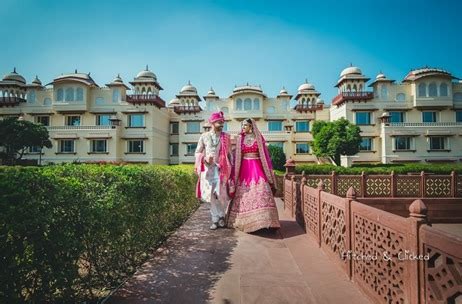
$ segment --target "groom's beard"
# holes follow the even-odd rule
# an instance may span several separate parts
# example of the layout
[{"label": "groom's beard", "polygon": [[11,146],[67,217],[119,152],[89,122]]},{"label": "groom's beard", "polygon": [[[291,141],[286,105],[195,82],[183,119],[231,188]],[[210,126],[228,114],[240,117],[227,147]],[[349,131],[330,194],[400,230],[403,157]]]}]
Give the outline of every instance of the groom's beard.
[{"label": "groom's beard", "polygon": [[215,131],[217,131],[221,132],[223,128],[223,126],[218,126],[220,127],[215,127]]}]

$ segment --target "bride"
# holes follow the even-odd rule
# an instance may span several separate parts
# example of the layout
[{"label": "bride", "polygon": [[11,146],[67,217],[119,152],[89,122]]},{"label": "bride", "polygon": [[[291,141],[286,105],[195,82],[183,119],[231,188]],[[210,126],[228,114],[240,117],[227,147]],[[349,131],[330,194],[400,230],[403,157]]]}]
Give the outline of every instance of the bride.
[{"label": "bride", "polygon": [[228,226],[232,228],[236,228],[245,232],[252,232],[264,228],[280,228],[277,210],[273,194],[276,189],[276,183],[268,150],[265,141],[253,119],[247,119],[243,121],[241,134],[238,137],[236,142],[235,165],[232,175],[234,179],[235,189],[235,194],[228,215]]}]

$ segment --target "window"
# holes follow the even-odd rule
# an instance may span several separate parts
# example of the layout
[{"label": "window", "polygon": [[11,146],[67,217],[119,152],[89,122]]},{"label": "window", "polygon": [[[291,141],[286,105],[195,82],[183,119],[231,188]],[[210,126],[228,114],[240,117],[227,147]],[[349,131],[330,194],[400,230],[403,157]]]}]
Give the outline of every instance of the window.
[{"label": "window", "polygon": [[309,154],[309,144],[307,143],[297,143],[296,146],[296,154]]},{"label": "window", "polygon": [[76,91],[76,99],[74,100],[79,101],[83,101],[83,89],[81,88],[77,88]]},{"label": "window", "polygon": [[66,125],[69,126],[79,126],[81,121],[81,120],[80,116],[66,116]]},{"label": "window", "polygon": [[296,121],[296,132],[309,132],[309,121]]},{"label": "window", "polygon": [[356,124],[359,125],[370,125],[371,123],[371,112],[356,112]]},{"label": "window", "polygon": [[35,122],[43,125],[44,126],[49,126],[50,124],[50,117],[48,116],[36,116],[35,118]]},{"label": "window", "polygon": [[31,146],[29,149],[29,153],[40,153],[41,151],[41,147],[39,146]]},{"label": "window", "polygon": [[448,85],[445,83],[441,83],[440,86],[440,96],[447,97],[448,95]]},{"label": "window", "polygon": [[113,103],[118,103],[120,100],[120,90],[118,89],[113,89],[112,100]]},{"label": "window", "polygon": [[426,112],[422,112],[422,121],[425,123],[429,123],[436,122],[437,120],[437,113],[433,111],[428,111]]},{"label": "window", "polygon": [[404,102],[406,98],[406,95],[403,93],[398,93],[396,96],[396,101],[400,102]]},{"label": "window", "polygon": [[30,90],[27,95],[27,102],[31,104],[34,104],[36,100],[36,95],[34,90]]},{"label": "window", "polygon": [[179,149],[178,143],[174,143],[170,144],[170,156],[178,156],[179,154],[178,147]]},{"label": "window", "polygon": [[143,153],[144,151],[144,141],[142,140],[131,140],[129,141],[128,142],[128,153]]},{"label": "window", "polygon": [[228,130],[228,122],[225,121],[223,127],[223,131],[227,132]]},{"label": "window", "polygon": [[418,97],[426,97],[427,93],[426,95],[426,84],[424,83],[420,83],[418,86]]},{"label": "window", "polygon": [[393,123],[403,123],[405,120],[405,112],[399,111],[394,111],[390,112],[390,122]]},{"label": "window", "polygon": [[171,123],[170,124],[170,133],[173,134],[179,134],[179,123],[177,122],[173,122]]},{"label": "window", "polygon": [[236,102],[236,110],[241,111],[242,109],[242,101],[239,97]]},{"label": "window", "polygon": [[268,131],[273,132],[282,131],[282,121],[268,121]]},{"label": "window", "polygon": [[363,137],[361,140],[360,147],[360,151],[372,151],[372,147],[373,139],[369,137]]},{"label": "window", "polygon": [[253,102],[253,106],[254,110],[259,110],[260,108],[260,102],[258,98],[255,98]]},{"label": "window", "polygon": [[381,88],[381,97],[382,99],[386,99],[388,96],[388,90],[386,85],[382,85]]},{"label": "window", "polygon": [[96,125],[107,126],[111,125],[110,116],[109,114],[99,114],[101,115],[97,115],[96,120]]},{"label": "window", "polygon": [[72,88],[66,88],[65,93],[65,101],[74,101],[74,89]]},{"label": "window", "polygon": [[51,105],[51,99],[49,98],[45,98],[43,104],[46,105]]},{"label": "window", "polygon": [[100,97],[97,97],[95,100],[95,104],[97,105],[101,105],[105,103],[104,98]]},{"label": "window", "polygon": [[456,122],[462,122],[462,111],[456,111]]},{"label": "window", "polygon": [[411,150],[411,137],[403,137],[399,136],[401,137],[395,137],[395,150]]},{"label": "window", "polygon": [[62,88],[61,88],[57,90],[57,95],[56,99],[57,101],[61,101],[61,103],[64,99],[64,92]]},{"label": "window", "polygon": [[275,107],[273,106],[269,106],[271,107],[268,107],[266,112],[269,114],[275,113]]},{"label": "window", "polygon": [[195,153],[195,151],[197,147],[197,143],[188,143],[190,144],[186,144],[187,151],[187,155],[194,155]]},{"label": "window", "polygon": [[428,89],[428,95],[431,97],[436,97],[437,95],[437,87],[436,83],[433,82],[429,84]]},{"label": "window", "polygon": [[246,98],[244,101],[244,110],[247,111],[252,110],[252,102],[250,98]]},{"label": "window", "polygon": [[457,102],[461,102],[462,100],[462,92],[457,92],[453,94],[453,100]]},{"label": "window", "polygon": [[430,150],[445,150],[445,137],[430,137]]},{"label": "window", "polygon": [[107,151],[107,140],[92,140],[91,143],[91,152],[94,153],[106,153]]},{"label": "window", "polygon": [[142,127],[146,126],[144,124],[144,114],[132,114],[128,116],[128,126],[132,128]]},{"label": "window", "polygon": [[60,140],[59,143],[58,148],[60,153],[74,153],[75,144],[75,140]]},{"label": "window", "polygon": [[200,122],[196,121],[191,121],[193,122],[187,122],[187,129],[186,133],[200,133]]}]

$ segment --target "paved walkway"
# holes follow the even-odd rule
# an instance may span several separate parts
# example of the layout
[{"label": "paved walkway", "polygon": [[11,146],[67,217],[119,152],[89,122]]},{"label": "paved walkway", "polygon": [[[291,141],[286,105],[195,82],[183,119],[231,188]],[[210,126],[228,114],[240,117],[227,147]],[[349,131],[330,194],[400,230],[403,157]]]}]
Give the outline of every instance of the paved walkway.
[{"label": "paved walkway", "polygon": [[249,234],[229,229],[209,230],[209,207],[203,204],[184,225],[157,251],[155,256],[149,261],[105,303],[220,303],[224,304],[249,303],[265,304],[270,303],[339,303],[347,301],[355,304],[370,303],[347,278],[345,274],[320,250],[315,242],[306,235],[296,222],[286,215],[282,209],[282,202],[278,199],[278,206],[282,228],[277,232],[265,231]]}]

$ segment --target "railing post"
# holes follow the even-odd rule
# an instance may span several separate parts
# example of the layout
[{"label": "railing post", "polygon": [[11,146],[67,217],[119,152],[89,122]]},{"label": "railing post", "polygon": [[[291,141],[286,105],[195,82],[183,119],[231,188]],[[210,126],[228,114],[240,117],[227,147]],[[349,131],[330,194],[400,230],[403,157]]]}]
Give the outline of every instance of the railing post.
[{"label": "railing post", "polygon": [[317,239],[319,247],[321,247],[321,243],[322,223],[322,212],[321,208],[322,208],[321,198],[321,194],[324,190],[324,184],[322,180],[319,181],[317,188],[317,194],[318,214],[318,237],[317,235],[318,241]]},{"label": "railing post", "polygon": [[[350,187],[347,192],[345,202],[345,207],[346,229],[345,233],[346,237],[346,252],[352,252],[352,237],[353,239],[352,230],[352,221],[351,204],[356,198],[356,192],[354,188]],[[347,271],[348,275],[351,280],[352,277],[352,261],[351,259],[347,259],[348,266]]]},{"label": "railing post", "polygon": [[294,194],[294,187],[296,187],[295,176],[296,175],[291,175],[291,205],[290,203],[291,209],[291,216],[294,217],[295,213],[294,208],[295,210],[294,206],[296,202],[296,190],[295,193],[295,197]]},{"label": "railing post", "polygon": [[305,212],[305,202],[304,187],[306,183],[306,180],[305,171],[302,171],[302,176],[300,186],[300,191],[301,195],[300,199],[301,205],[301,209],[302,217],[304,222],[305,230],[306,230]]},{"label": "railing post", "polygon": [[390,193],[392,198],[396,196],[396,176],[393,170],[392,169],[391,176],[391,193]]},{"label": "railing post", "polygon": [[[410,250],[410,254],[425,256],[425,252],[421,252],[419,234],[420,227],[427,222],[427,208],[421,199],[417,199],[409,206],[410,216],[408,219],[410,222],[409,244],[408,250]],[[425,260],[417,260],[408,259],[405,262],[409,268],[409,283],[408,287],[409,295],[409,303],[420,303],[420,292],[423,287],[423,281],[421,277],[423,274],[423,264]]]},{"label": "railing post", "polygon": [[295,174],[295,167],[296,165],[294,160],[290,158],[289,158],[284,165],[286,169],[286,173],[287,175],[291,175]]},{"label": "railing post", "polygon": [[451,174],[451,195],[452,197],[456,197],[457,195],[457,175],[455,171],[452,171]]},{"label": "railing post", "polygon": [[425,181],[426,183],[425,178],[425,172],[423,171],[421,171],[420,178],[421,176],[420,181],[420,197],[425,197],[425,186],[426,188]]},{"label": "railing post", "polygon": [[337,195],[337,176],[335,171],[332,171],[331,178],[331,193],[335,195]]},{"label": "railing post", "polygon": [[361,177],[361,186],[362,190],[361,188],[362,196],[363,198],[366,197],[367,190],[366,189],[366,184],[367,186],[366,179],[366,173],[363,171],[362,170]]}]

